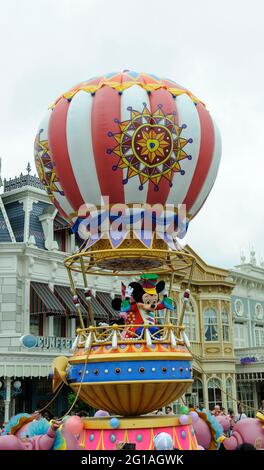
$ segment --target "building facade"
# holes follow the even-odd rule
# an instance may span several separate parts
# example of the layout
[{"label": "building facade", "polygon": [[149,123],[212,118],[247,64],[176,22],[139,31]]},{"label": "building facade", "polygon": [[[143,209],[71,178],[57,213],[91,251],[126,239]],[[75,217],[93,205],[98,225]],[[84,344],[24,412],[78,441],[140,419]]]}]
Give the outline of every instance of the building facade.
[{"label": "building facade", "polygon": [[[183,398],[186,403],[190,403],[195,406],[202,405],[211,410],[218,402],[225,409],[231,408],[236,409],[235,359],[234,353],[231,308],[231,293],[234,287],[234,283],[227,270],[207,265],[191,248],[187,247],[188,251],[195,256],[196,263],[190,288],[191,296],[184,318],[185,330],[190,341],[193,355],[193,384]],[[173,286],[173,293],[179,312],[182,308],[181,301],[184,290],[187,286],[187,280],[178,278]],[[174,404],[175,412],[180,402]]]},{"label": "building facade", "polygon": [[232,309],[234,340],[234,345],[236,361],[236,373],[237,395],[238,399],[246,405],[245,413],[250,416],[255,416],[255,410],[259,408],[262,399],[264,401],[264,264],[257,266],[255,254],[252,249],[248,262],[244,256],[241,257],[241,264],[230,270],[230,275],[235,283],[235,287],[232,294]]},{"label": "building facade", "polygon": [[[75,306],[73,302],[66,270],[63,263],[66,255],[76,251],[76,240],[66,223],[59,215],[43,189],[38,177],[27,174],[4,182],[4,191],[0,197],[0,422],[6,421],[16,412],[26,411],[31,412],[47,403],[52,396],[50,375],[52,360],[60,354],[68,354],[78,323]],[[92,303],[95,319],[99,321],[111,321],[115,314],[112,310],[110,292],[119,290],[117,280],[108,281],[95,277],[89,281],[93,294]],[[59,400],[52,404],[52,411],[59,416],[67,407],[67,389],[61,393]],[[87,318],[87,311],[83,289],[82,279],[78,275],[73,279],[80,293],[82,314]],[[27,350],[21,343],[21,337],[30,333],[36,337],[36,346]]]},{"label": "building facade", "polygon": [[[38,178],[29,174],[4,182],[4,190],[0,197],[0,421],[7,421],[9,416],[19,411],[31,412],[48,401],[51,396],[51,381],[49,376],[53,359],[60,354],[68,355],[78,322],[64,262],[65,257],[75,251],[79,242],[51,203]],[[236,397],[256,407],[263,396],[263,348],[264,267],[257,267],[254,262],[244,263],[230,271],[207,265],[192,249],[187,247],[196,260],[191,286],[191,296],[184,319],[193,354],[193,385],[183,398],[187,402],[197,406],[201,404],[210,409],[220,402],[225,409],[232,408],[236,411]],[[121,294],[120,277],[88,276],[88,282],[93,294],[92,305],[96,321],[114,321],[116,315],[111,306],[111,297]],[[175,275],[171,294],[176,302],[178,316],[181,310],[183,293],[187,286],[187,279]],[[53,412],[58,415],[67,409],[67,389],[53,405]],[[81,308],[85,317],[87,311],[81,277],[77,274],[74,279],[82,303]],[[30,333],[36,337],[36,346],[27,350],[21,343],[21,337]],[[168,286],[170,280],[165,278]]]}]

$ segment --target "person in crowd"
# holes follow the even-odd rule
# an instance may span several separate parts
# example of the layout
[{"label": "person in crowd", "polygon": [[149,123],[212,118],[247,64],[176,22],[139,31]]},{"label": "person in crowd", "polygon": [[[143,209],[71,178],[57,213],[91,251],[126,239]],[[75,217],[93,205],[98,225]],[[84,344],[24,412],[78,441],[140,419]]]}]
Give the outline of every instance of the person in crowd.
[{"label": "person in crowd", "polygon": [[235,450],[240,450],[238,451],[245,450],[256,450],[256,449],[252,444],[246,443],[242,443],[244,444],[241,444],[238,446],[237,447]]},{"label": "person in crowd", "polygon": [[171,406],[166,406],[165,411],[166,415],[174,415],[173,410]]},{"label": "person in crowd", "polygon": [[236,423],[241,420],[247,418],[247,416],[244,412],[243,408],[240,404],[238,408],[238,412],[235,416],[234,419],[234,423]]},{"label": "person in crowd", "polygon": [[198,407],[198,411],[205,413],[206,413],[206,409],[204,403],[200,403]]},{"label": "person in crowd", "polygon": [[153,412],[157,415],[163,415],[163,413],[162,408],[160,408],[154,411],[156,412]]},{"label": "person in crowd", "polygon": [[223,412],[221,410],[221,406],[217,404],[216,404],[214,408],[211,413],[214,416],[222,416],[223,414]]},{"label": "person in crowd", "polygon": [[228,415],[227,415],[229,419],[230,423],[230,435],[231,435],[233,428],[235,424],[234,417],[235,419],[235,415],[233,410],[229,408],[228,411]]},{"label": "person in crowd", "polygon": [[260,411],[263,413],[264,413],[264,400],[261,400],[259,410]]}]

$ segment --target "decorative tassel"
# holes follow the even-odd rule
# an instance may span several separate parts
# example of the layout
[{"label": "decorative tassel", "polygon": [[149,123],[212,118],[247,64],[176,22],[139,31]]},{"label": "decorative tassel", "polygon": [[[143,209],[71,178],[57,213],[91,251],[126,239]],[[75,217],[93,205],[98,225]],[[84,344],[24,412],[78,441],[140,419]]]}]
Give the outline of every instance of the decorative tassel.
[{"label": "decorative tassel", "polygon": [[151,348],[152,346],[152,341],[150,333],[148,329],[148,327],[145,331],[146,344],[148,348]]},{"label": "decorative tassel", "polygon": [[173,331],[171,329],[170,334],[170,340],[172,349],[176,349],[177,345],[176,339]]},{"label": "decorative tassel", "polygon": [[187,348],[190,348],[191,346],[189,339],[186,333],[184,332],[183,331],[182,336],[183,340]]},{"label": "decorative tassel", "polygon": [[189,301],[190,295],[190,290],[188,289],[186,289],[183,295],[183,302],[186,303]]},{"label": "decorative tassel", "polygon": [[77,349],[79,342],[80,338],[79,334],[75,339],[70,350],[72,351],[70,352],[75,352],[76,348]]},{"label": "decorative tassel", "polygon": [[117,332],[116,330],[113,331],[112,344],[112,350],[116,350],[117,348],[118,343]]},{"label": "decorative tassel", "polygon": [[89,334],[85,342],[85,344],[84,348],[86,352],[89,352],[91,347],[92,341],[92,334],[90,331]]},{"label": "decorative tassel", "polygon": [[73,301],[75,305],[76,308],[79,308],[80,306],[80,301],[77,295],[74,295],[73,297]]}]

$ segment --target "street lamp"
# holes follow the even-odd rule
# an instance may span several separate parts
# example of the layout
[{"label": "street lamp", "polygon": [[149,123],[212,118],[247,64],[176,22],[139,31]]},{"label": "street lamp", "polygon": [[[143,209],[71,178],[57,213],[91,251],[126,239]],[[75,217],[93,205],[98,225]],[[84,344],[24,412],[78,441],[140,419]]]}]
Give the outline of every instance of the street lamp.
[{"label": "street lamp", "polygon": [[[11,389],[11,397],[15,397],[22,393],[22,387],[21,389],[22,384],[19,380],[15,380],[12,385],[13,385],[13,389]],[[0,382],[0,397],[4,400],[6,400],[7,393],[5,385],[6,384],[1,381]]]},{"label": "street lamp", "polygon": [[14,389],[16,390],[20,389],[22,384],[21,383],[19,380],[16,380],[13,384]]}]

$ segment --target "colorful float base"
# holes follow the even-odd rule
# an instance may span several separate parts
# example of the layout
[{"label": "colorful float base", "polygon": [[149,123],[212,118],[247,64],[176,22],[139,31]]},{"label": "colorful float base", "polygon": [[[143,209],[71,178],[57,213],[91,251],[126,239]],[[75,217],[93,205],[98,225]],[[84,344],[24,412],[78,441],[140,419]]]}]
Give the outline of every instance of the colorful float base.
[{"label": "colorful float base", "polygon": [[172,438],[175,449],[186,450],[200,450],[197,441],[191,422],[190,416],[186,425],[182,425],[177,416],[165,416],[149,415],[137,417],[123,418],[117,417],[116,422],[118,428],[111,427],[109,418],[93,418],[85,419],[84,424],[84,430],[80,437],[80,443],[81,447],[90,450],[115,450],[119,447],[121,443],[126,443],[135,444],[137,450],[154,450],[154,437],[158,434],[162,432],[168,433]]}]

